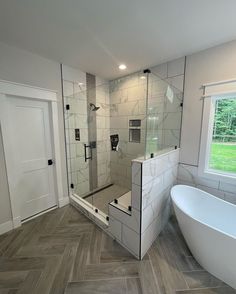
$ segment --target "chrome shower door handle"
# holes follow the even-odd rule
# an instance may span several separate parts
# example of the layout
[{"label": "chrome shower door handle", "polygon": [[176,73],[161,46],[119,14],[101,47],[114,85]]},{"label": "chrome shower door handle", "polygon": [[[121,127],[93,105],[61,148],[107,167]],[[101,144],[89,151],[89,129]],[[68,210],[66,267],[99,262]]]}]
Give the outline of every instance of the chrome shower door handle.
[{"label": "chrome shower door handle", "polygon": [[[88,159],[91,159],[92,161],[92,154],[91,145],[88,145],[84,144],[84,149],[85,161],[86,163]],[[90,155],[91,156],[87,157],[87,148],[91,149],[90,150]]]}]

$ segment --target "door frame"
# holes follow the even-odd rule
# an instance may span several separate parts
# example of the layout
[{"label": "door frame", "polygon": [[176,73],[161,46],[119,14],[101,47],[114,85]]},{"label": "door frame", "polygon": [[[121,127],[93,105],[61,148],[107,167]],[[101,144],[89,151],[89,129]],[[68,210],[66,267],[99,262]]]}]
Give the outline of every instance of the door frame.
[{"label": "door frame", "polygon": [[12,224],[13,228],[21,227],[20,203],[18,203],[17,199],[14,199],[12,191],[13,191],[14,174],[13,169],[10,158],[10,154],[11,152],[6,139],[7,135],[7,131],[6,118],[7,113],[4,111],[7,101],[7,95],[14,96],[20,98],[35,100],[39,100],[44,101],[49,103],[49,118],[51,126],[52,138],[52,148],[54,155],[55,159],[54,170],[54,174],[55,190],[57,202],[57,206],[61,207],[69,203],[69,198],[63,197],[62,175],[61,162],[60,139],[60,135],[58,113],[58,105],[57,92],[55,91],[49,90],[28,85],[21,84],[8,81],[0,80],[0,122],[2,130],[3,147],[4,151],[8,183],[10,198],[11,209],[12,213]]}]

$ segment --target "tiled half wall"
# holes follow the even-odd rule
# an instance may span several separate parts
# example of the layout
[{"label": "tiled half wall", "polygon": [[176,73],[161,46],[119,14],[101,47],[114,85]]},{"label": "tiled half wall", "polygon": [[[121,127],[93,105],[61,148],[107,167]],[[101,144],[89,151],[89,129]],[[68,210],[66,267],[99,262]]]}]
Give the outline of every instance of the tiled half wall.
[{"label": "tiled half wall", "polygon": [[130,213],[119,208],[111,204],[109,206],[109,233],[120,243],[139,259],[143,258],[145,254],[165,225],[169,217],[171,204],[170,197],[170,192],[171,188],[177,181],[177,176],[179,157],[179,149],[176,149],[147,160],[134,160],[132,163],[132,181],[131,204],[132,210]]}]

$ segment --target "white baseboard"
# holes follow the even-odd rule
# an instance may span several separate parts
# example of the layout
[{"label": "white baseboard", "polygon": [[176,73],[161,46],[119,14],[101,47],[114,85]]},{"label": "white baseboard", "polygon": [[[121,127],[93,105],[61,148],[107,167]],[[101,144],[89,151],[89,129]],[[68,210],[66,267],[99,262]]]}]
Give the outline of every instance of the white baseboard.
[{"label": "white baseboard", "polygon": [[11,221],[10,221],[0,224],[0,235],[5,233],[13,229],[13,222]]},{"label": "white baseboard", "polygon": [[17,218],[16,216],[13,220],[13,228],[17,228],[21,226],[21,218],[19,215]]},{"label": "white baseboard", "polygon": [[64,197],[60,199],[59,200],[59,207],[62,207],[69,204],[70,203],[69,198],[70,197]]}]

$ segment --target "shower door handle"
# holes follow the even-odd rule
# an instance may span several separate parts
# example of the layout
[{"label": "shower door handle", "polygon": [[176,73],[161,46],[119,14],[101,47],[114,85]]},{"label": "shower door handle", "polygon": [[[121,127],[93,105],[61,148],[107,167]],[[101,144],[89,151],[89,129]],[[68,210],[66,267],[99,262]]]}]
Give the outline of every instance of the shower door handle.
[{"label": "shower door handle", "polygon": [[[88,145],[84,144],[84,149],[85,161],[86,163],[88,159],[92,159],[92,154],[91,145]],[[90,150],[90,155],[91,156],[87,157],[87,148],[91,149]]]}]

